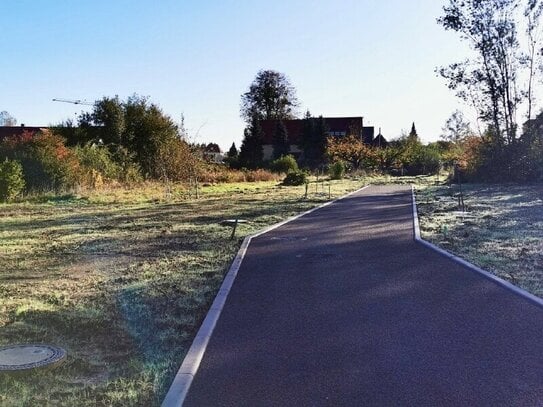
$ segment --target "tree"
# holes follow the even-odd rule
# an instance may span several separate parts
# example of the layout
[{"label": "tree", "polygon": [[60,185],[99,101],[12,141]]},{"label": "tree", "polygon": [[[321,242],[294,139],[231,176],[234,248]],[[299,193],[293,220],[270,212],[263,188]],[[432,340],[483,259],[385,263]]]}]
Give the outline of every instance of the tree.
[{"label": "tree", "polygon": [[455,90],[458,96],[474,105],[480,117],[488,126],[497,144],[515,142],[517,132],[516,115],[522,95],[519,82],[521,66],[519,56],[519,42],[517,36],[516,10],[519,4],[518,0],[449,0],[449,4],[443,8],[444,14],[438,21],[445,29],[458,32],[463,40],[467,41],[476,54],[475,58],[452,64],[439,70],[440,74],[447,80],[449,88]]},{"label": "tree", "polygon": [[283,121],[280,120],[276,122],[276,126],[274,130],[273,139],[273,158],[277,159],[288,154],[290,148],[288,138],[288,133]]},{"label": "tree", "polygon": [[224,159],[225,164],[226,164],[231,168],[237,168],[239,165],[239,153],[237,148],[236,147],[235,143],[232,143],[232,144],[226,155]]},{"label": "tree", "polygon": [[295,89],[285,75],[279,72],[271,70],[260,70],[257,74],[255,79],[250,86],[248,91],[241,96],[241,106],[240,113],[242,118],[248,123],[252,120],[255,115],[259,120],[270,119],[283,120],[295,118],[298,105]]},{"label": "tree", "polygon": [[329,131],[328,127],[324,118],[321,115],[317,118],[312,117],[309,111],[304,115],[300,146],[303,152],[304,164],[312,168],[316,168],[324,162],[326,157],[327,140]]},{"label": "tree", "polygon": [[[100,100],[95,102],[92,113],[82,113],[79,118],[79,126],[88,130],[94,139],[93,142],[109,145],[122,145],[126,127],[126,108],[120,100],[118,96],[113,97],[115,98],[104,97]],[[131,97],[133,101],[135,96]]]},{"label": "tree", "polygon": [[16,126],[17,122],[17,121],[9,112],[5,111],[1,111],[0,114],[0,126]]},{"label": "tree", "polygon": [[258,116],[254,115],[248,127],[244,131],[244,138],[240,147],[239,160],[239,165],[246,168],[254,169],[262,165],[263,157],[263,138],[261,126],[260,127]]},{"label": "tree", "polygon": [[532,110],[534,99],[533,84],[536,71],[536,67],[541,67],[542,63],[542,51],[539,46],[540,38],[537,34],[541,34],[538,29],[540,20],[543,10],[543,3],[537,0],[528,0],[524,10],[524,16],[527,22],[526,31],[528,47],[528,51],[521,61],[528,70],[528,82],[526,92],[527,101],[528,105],[526,114],[527,120],[531,120],[532,116]]},{"label": "tree", "polygon": [[[69,121],[56,128],[55,132],[65,137],[68,141],[68,145],[105,144],[111,152],[122,165],[126,164],[127,160],[136,164],[142,171],[144,175],[153,178],[162,178],[177,179],[194,170],[192,159],[188,159],[188,145],[183,139],[178,125],[155,104],[150,102],[148,98],[134,94],[122,102],[118,97],[111,98],[105,97],[95,103],[92,112],[80,114],[78,118],[78,127]],[[180,164],[168,161],[176,160],[184,156]],[[181,170],[182,164],[188,167]],[[178,171],[179,175],[172,172]]]},{"label": "tree", "polygon": [[374,150],[369,146],[363,143],[360,138],[354,135],[351,135],[339,138],[337,137],[328,137],[327,149],[326,151],[329,158],[332,162],[341,161],[350,163],[354,170],[362,168],[368,170],[373,170],[377,165],[378,161]]},{"label": "tree", "polygon": [[442,134],[441,136],[442,140],[454,143],[458,143],[472,133],[469,122],[465,119],[461,111],[455,110],[447,120],[442,130]]},{"label": "tree", "polygon": [[227,157],[230,158],[237,158],[238,156],[238,151],[234,142],[233,142],[230,148],[227,153]]}]

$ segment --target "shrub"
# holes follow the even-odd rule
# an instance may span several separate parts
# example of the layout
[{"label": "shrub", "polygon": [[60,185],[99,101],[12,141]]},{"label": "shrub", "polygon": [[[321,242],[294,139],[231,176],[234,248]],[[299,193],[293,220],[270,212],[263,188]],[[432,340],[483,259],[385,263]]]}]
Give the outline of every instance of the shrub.
[{"label": "shrub", "polygon": [[0,142],[0,159],[6,158],[19,161],[22,166],[27,189],[41,189],[39,190],[69,188],[79,183],[81,175],[81,169],[77,158],[73,151],[65,146],[63,138],[46,130],[35,135],[26,132],[21,136],[10,137]]},{"label": "shrub", "polygon": [[0,162],[0,201],[8,201],[19,195],[24,190],[25,184],[23,172],[23,168],[20,162],[13,160],[5,159],[4,162]]},{"label": "shrub", "polygon": [[306,184],[308,181],[306,172],[301,170],[295,170],[297,171],[292,171],[288,173],[287,174],[283,181],[283,185],[292,186],[296,186]]},{"label": "shrub", "polygon": [[257,170],[246,171],[245,174],[246,181],[250,182],[267,181],[274,181],[278,180],[278,176],[272,172],[261,169],[257,169]]},{"label": "shrub", "polygon": [[[43,169],[46,176],[46,180],[41,180],[46,188],[64,189],[73,187],[84,182],[81,169],[78,158],[72,150],[65,146],[63,138],[50,132],[51,131],[45,130],[31,141],[31,146],[32,156],[39,164]],[[34,183],[40,184],[40,180],[33,180]]]},{"label": "shrub", "polygon": [[299,169],[297,163],[295,159],[292,155],[285,155],[271,162],[271,167],[272,171],[278,173],[282,173],[287,174],[292,171],[296,171]]},{"label": "shrub", "polygon": [[345,173],[345,165],[343,161],[336,161],[330,166],[329,171],[329,172],[331,179],[338,180],[343,178]]},{"label": "shrub", "polygon": [[75,147],[74,152],[87,176],[95,178],[97,173],[103,178],[107,180],[116,180],[121,177],[122,169],[120,165],[115,162],[109,149],[104,146],[94,145],[87,144],[87,145]]}]

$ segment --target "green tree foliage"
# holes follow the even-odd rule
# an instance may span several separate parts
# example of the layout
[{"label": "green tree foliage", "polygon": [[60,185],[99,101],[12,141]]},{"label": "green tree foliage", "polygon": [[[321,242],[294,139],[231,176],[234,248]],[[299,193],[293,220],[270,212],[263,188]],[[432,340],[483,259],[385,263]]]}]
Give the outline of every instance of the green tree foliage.
[{"label": "green tree foliage", "polygon": [[273,172],[286,174],[289,172],[299,170],[298,165],[295,158],[291,155],[285,155],[273,161],[270,166]]},{"label": "green tree foliage", "polygon": [[272,70],[260,70],[257,74],[255,79],[250,86],[248,91],[242,95],[240,113],[242,118],[248,123],[252,120],[255,115],[259,120],[270,119],[283,120],[295,118],[298,105],[295,89],[291,84],[288,78],[282,73]]},{"label": "green tree foliage", "polygon": [[411,175],[432,174],[438,172],[441,166],[441,156],[438,149],[435,145],[425,146],[421,143],[417,135],[411,131],[408,135],[401,138],[395,144],[395,146],[399,151],[397,158],[405,175]]},{"label": "green tree foliage", "polygon": [[272,140],[273,152],[273,158],[276,159],[288,154],[290,149],[287,130],[282,120],[276,121],[276,124]]},{"label": "green tree foliage", "polygon": [[326,153],[329,130],[325,120],[321,115],[317,118],[312,117],[310,113],[306,112],[303,121],[303,125],[300,143],[300,146],[303,152],[303,164],[311,168],[316,168],[321,165],[326,161]]},{"label": "green tree foliage", "polygon": [[[449,88],[454,90],[459,97],[474,105],[480,118],[488,125],[489,133],[494,139],[493,144],[509,144],[517,141],[517,127],[516,119],[519,106],[528,91],[531,112],[531,85],[534,72],[533,66],[537,45],[533,41],[535,37],[530,38],[530,34],[536,31],[541,7],[540,2],[531,0],[525,1],[525,14],[518,11],[522,2],[517,0],[469,0],[465,1],[449,0],[448,5],[443,8],[445,14],[437,21],[446,29],[459,33],[462,40],[467,41],[475,53],[475,57],[452,64],[439,70],[440,74],[448,81]],[[534,51],[520,58],[521,53],[518,35],[519,18],[524,15],[530,27],[527,32],[530,45]],[[524,90],[520,78],[526,74],[530,77],[528,88]]]},{"label": "green tree foliage", "polygon": [[232,158],[237,158],[239,153],[234,142],[231,146],[227,153],[227,157]]},{"label": "green tree foliage", "polygon": [[308,183],[308,175],[305,171],[301,170],[295,170],[297,171],[292,171],[288,173],[287,174],[283,181],[283,185],[290,186],[297,186],[302,185]]},{"label": "green tree foliage", "polygon": [[244,131],[244,137],[240,148],[239,159],[239,166],[251,169],[257,168],[261,166],[263,162],[263,135],[259,120],[257,115],[254,115],[248,127]]},{"label": "green tree foliage", "polygon": [[[70,146],[91,144],[107,146],[115,159],[133,173],[136,167],[140,168],[144,175],[151,178],[160,178],[179,179],[180,175],[171,173],[175,169],[184,174],[195,171],[195,168],[181,168],[185,165],[192,166],[196,161],[187,155],[188,145],[182,138],[182,129],[154,103],[149,102],[148,98],[134,95],[122,102],[118,97],[111,98],[105,97],[95,103],[91,113],[83,113],[79,116],[77,125],[69,121],[55,128],[55,132],[64,136]],[[167,162],[163,160],[183,159],[182,163]],[[172,150],[167,153],[168,148]]]},{"label": "green tree foliage", "polygon": [[73,151],[65,146],[63,138],[45,129],[44,131],[36,135],[26,132],[19,136],[7,138],[0,143],[0,159],[6,158],[20,162],[23,167],[25,182],[28,189],[48,190],[53,189],[60,190],[70,188],[80,183],[81,169],[79,162]]},{"label": "green tree foliage", "polygon": [[346,169],[345,165],[343,161],[336,161],[330,166],[329,170],[330,178],[336,180],[343,179]]},{"label": "green tree foliage", "polygon": [[232,143],[232,144],[225,157],[224,162],[231,168],[238,168],[239,164],[239,153],[235,143]]},{"label": "green tree foliage", "polygon": [[25,187],[25,182],[23,172],[23,168],[20,162],[13,160],[6,159],[2,163],[0,160],[0,201],[9,201],[15,198],[22,193]]}]

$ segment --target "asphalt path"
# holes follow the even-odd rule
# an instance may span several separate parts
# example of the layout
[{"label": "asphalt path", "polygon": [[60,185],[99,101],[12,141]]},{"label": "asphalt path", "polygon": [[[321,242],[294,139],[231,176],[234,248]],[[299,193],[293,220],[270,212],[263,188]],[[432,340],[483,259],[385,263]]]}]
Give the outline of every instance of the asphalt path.
[{"label": "asphalt path", "polygon": [[186,399],[184,406],[479,406],[543,406],[543,308],[414,241],[411,190],[400,186],[373,186],[309,214],[252,240]]}]

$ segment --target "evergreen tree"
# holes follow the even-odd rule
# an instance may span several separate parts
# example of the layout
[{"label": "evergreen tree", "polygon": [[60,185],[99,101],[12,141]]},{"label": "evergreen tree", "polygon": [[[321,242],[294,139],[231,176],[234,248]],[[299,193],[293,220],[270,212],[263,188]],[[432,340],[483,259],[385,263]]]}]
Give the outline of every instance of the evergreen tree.
[{"label": "evergreen tree", "polygon": [[237,158],[238,156],[238,151],[234,142],[233,141],[232,145],[227,153],[227,157],[230,158]]},{"label": "evergreen tree", "polygon": [[257,115],[254,114],[249,125],[244,131],[244,138],[240,147],[239,160],[239,164],[243,167],[253,169],[262,165],[263,157],[263,141],[262,132]]},{"label": "evergreen tree", "polygon": [[301,137],[301,149],[303,150],[304,164],[312,168],[315,168],[324,163],[326,159],[326,148],[329,131],[328,127],[324,118],[320,115],[318,118],[312,117],[310,113],[306,112],[303,125]]},{"label": "evergreen tree", "polygon": [[290,148],[288,138],[288,132],[282,120],[277,121],[273,137],[273,158],[276,159],[285,156],[289,153]]},{"label": "evergreen tree", "polygon": [[231,168],[238,168],[239,166],[239,154],[234,142],[228,151],[225,158],[224,157],[224,162]]}]

